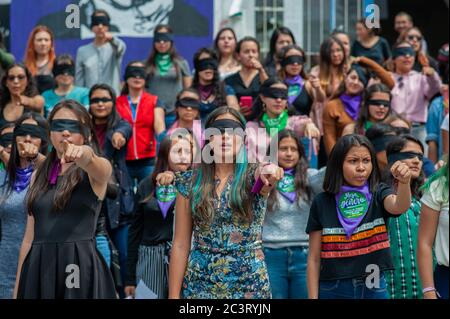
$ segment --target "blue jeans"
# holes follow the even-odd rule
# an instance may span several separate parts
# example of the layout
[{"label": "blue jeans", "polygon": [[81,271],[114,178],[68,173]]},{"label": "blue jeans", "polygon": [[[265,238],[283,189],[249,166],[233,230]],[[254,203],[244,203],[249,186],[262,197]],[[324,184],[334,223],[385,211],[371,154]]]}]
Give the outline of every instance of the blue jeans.
[{"label": "blue jeans", "polygon": [[301,139],[301,140],[305,150],[305,157],[307,160],[310,168],[318,169],[318,155],[314,154],[313,145],[312,140],[308,138],[305,137]]},{"label": "blue jeans", "polygon": [[290,247],[288,248],[274,249],[268,248],[264,248],[265,260],[268,270],[269,279],[272,291],[272,297],[275,299],[308,299],[306,278],[308,249],[300,247]]},{"label": "blue jeans", "polygon": [[[127,225],[122,225],[115,229],[110,231],[110,235],[111,239],[119,253],[120,274],[123,283],[125,283],[127,271],[127,258],[128,238],[129,224],[125,224]],[[124,291],[118,291],[121,298],[125,297]]]},{"label": "blue jeans", "polygon": [[435,269],[434,274],[435,287],[442,299],[449,299],[449,267],[448,267],[437,265]]},{"label": "blue jeans", "polygon": [[365,282],[365,278],[334,280],[323,280],[319,282],[319,299],[388,299],[389,297],[387,291],[386,282],[384,274],[380,274],[380,279],[379,288],[368,288]]},{"label": "blue jeans", "polygon": [[96,237],[96,247],[103,257],[109,268],[111,264],[111,251],[108,240],[105,236],[101,235],[97,236]]},{"label": "blue jeans", "polygon": [[129,175],[132,181],[133,188],[136,194],[137,186],[143,179],[144,179],[152,174],[154,169],[154,159],[142,159],[144,160],[139,160],[127,161],[126,163]]}]

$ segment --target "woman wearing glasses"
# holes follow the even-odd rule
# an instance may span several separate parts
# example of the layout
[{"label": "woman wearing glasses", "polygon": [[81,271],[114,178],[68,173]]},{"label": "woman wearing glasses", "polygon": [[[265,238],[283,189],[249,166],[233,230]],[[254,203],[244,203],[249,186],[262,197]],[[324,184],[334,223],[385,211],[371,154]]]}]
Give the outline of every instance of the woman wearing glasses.
[{"label": "woman wearing glasses", "polygon": [[0,92],[0,127],[9,122],[13,122],[15,121],[28,111],[32,111],[41,113],[44,105],[44,99],[39,94],[35,83],[30,72],[23,64],[15,63],[10,66],[6,71],[1,81]]}]

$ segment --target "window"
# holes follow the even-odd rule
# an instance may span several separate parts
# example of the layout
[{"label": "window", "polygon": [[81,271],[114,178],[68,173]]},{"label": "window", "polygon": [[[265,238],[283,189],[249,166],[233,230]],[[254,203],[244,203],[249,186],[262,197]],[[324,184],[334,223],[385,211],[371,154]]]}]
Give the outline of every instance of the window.
[{"label": "window", "polygon": [[261,57],[265,56],[269,52],[270,46],[270,39],[273,31],[278,27],[283,26],[284,4],[284,0],[255,0],[255,8],[256,30],[256,39],[260,42],[261,46]]}]

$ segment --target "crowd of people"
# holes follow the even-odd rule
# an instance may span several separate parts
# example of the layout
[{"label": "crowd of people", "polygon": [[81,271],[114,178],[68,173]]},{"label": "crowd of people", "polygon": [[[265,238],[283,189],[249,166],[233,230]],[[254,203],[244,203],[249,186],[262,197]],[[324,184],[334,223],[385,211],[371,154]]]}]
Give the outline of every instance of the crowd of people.
[{"label": "crowd of people", "polygon": [[[410,15],[402,11],[394,17],[398,40],[391,44],[379,34],[381,30],[367,27],[363,19],[355,24],[357,39],[337,29],[320,44],[319,64],[307,68],[307,56],[288,27],[278,27],[272,34],[268,56],[263,59],[259,42],[251,36],[238,39],[232,27],[220,30],[210,48],[198,48],[191,65],[178,53],[170,25],[156,26],[151,51],[145,61],[128,61],[122,77],[121,66],[127,53],[125,42],[110,32],[110,17],[105,10],[96,10],[90,19],[95,40],[79,48],[75,57],[57,52],[52,30],[45,26],[36,26],[30,35],[22,64],[0,46],[0,298],[41,299],[77,298],[86,299],[136,298],[136,286],[144,284],[155,298],[236,299],[448,299],[449,279],[448,42],[433,59],[423,34]],[[372,285],[368,283],[376,270],[379,275]]]}]

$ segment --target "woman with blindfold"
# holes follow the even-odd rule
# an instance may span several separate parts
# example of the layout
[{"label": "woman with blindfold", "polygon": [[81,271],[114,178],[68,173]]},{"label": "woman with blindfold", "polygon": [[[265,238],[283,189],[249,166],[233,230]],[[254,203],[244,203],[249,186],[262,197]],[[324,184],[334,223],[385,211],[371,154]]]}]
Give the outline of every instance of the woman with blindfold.
[{"label": "woman with blindfold", "polygon": [[64,99],[70,99],[75,100],[86,107],[89,105],[89,89],[78,87],[74,85],[75,81],[75,63],[70,55],[66,54],[56,57],[53,68],[53,73],[56,83],[56,88],[45,91],[42,95],[45,100],[44,111],[44,115],[47,117],[55,105]]},{"label": "woman with blindfold", "polygon": [[206,142],[202,149],[202,159],[198,169],[176,174],[176,183],[177,189],[175,230],[169,270],[169,298],[202,299],[263,299],[270,298],[271,294],[261,242],[261,235],[264,218],[266,197],[273,187],[283,176],[283,170],[273,164],[257,167],[248,163],[245,142],[245,121],[241,114],[230,107],[221,107],[211,113],[206,123]]},{"label": "woman with blindfold", "polygon": [[282,67],[281,62],[281,52],[286,46],[295,45],[296,41],[294,36],[291,30],[286,27],[282,26],[275,29],[271,35],[269,52],[268,52],[263,64],[266,71],[269,77],[276,77]]},{"label": "woman with blindfold", "polygon": [[391,114],[391,94],[390,90],[386,85],[379,83],[371,85],[367,88],[364,94],[363,102],[359,111],[359,115],[357,121],[346,126],[343,131],[343,135],[347,135],[356,134],[365,135],[366,130],[373,126],[374,124],[384,122]]},{"label": "woman with blindfold", "polygon": [[175,47],[173,31],[168,25],[158,25],[155,29],[154,34],[152,51],[145,64],[147,79],[146,87],[148,92],[159,97],[164,105],[165,117],[165,124],[168,129],[175,122],[175,109],[176,95],[184,88],[189,88],[192,84],[192,77],[188,62],[178,54]]},{"label": "woman with blindfold", "polygon": [[0,128],[0,170],[4,170],[9,160],[12,145],[13,141],[13,135],[15,124],[15,123],[10,122],[12,123],[7,123]]},{"label": "woman with blindfold", "polygon": [[[424,299],[449,299],[449,218],[448,214],[449,208],[449,171],[448,158],[445,165],[436,172],[426,183],[422,189],[424,193],[421,199],[422,207],[421,205],[420,221],[418,235],[418,245],[417,256],[421,282],[422,282]],[[437,264],[435,268],[435,260]]]},{"label": "woman with blindfold", "polygon": [[199,91],[201,100],[200,107],[200,116],[203,122],[205,121],[208,115],[215,109],[222,106],[227,105],[236,109],[239,110],[239,105],[235,96],[230,91],[228,95],[225,91],[225,84],[220,80],[220,76],[218,68],[218,60],[215,52],[206,48],[201,48],[194,56],[195,75],[192,87]]},{"label": "woman with blindfold", "polygon": [[178,94],[177,98],[176,107],[177,119],[170,129],[167,132],[168,137],[176,130],[180,128],[188,129],[189,130],[193,130],[194,125],[201,125],[199,120],[200,110],[200,95],[197,90],[192,88],[187,88],[189,89],[184,89]]},{"label": "woman with blindfold", "polygon": [[426,137],[426,131],[425,124],[427,120],[428,110],[428,106],[432,97],[440,91],[441,81],[437,72],[432,67],[423,67],[421,73],[413,70],[416,53],[411,45],[407,42],[403,42],[398,44],[394,47],[393,54],[395,70],[392,76],[395,81],[395,86],[392,92],[392,109],[399,114],[402,114],[406,119],[412,123],[412,134],[421,141],[427,150],[425,143]]},{"label": "woman with blindfold", "polygon": [[391,299],[422,299],[422,288],[418,270],[417,255],[417,239],[421,206],[420,199],[422,195],[420,188],[424,183],[425,177],[422,169],[423,165],[424,148],[420,141],[410,135],[402,135],[393,139],[387,146],[386,151],[388,162],[388,166],[382,174],[382,179],[385,184],[392,186],[396,192],[399,182],[391,175],[390,168],[398,161],[400,161],[409,167],[411,174],[411,205],[406,213],[396,218],[389,219],[387,224],[391,249],[392,258],[395,269],[386,272],[387,290]]},{"label": "woman with blindfold", "polygon": [[116,293],[113,278],[105,261],[96,248],[95,234],[102,203],[106,195],[107,187],[113,168],[108,160],[97,155],[97,142],[90,116],[85,107],[72,100],[68,100],[58,103],[49,116],[50,130],[50,138],[53,148],[47,158],[37,169],[29,189],[25,210],[29,213],[25,233],[19,258],[18,274],[16,282],[15,297],[27,299],[115,299]]},{"label": "woman with blindfold", "polygon": [[338,138],[342,137],[344,129],[347,125],[357,121],[362,103],[364,89],[369,86],[369,82],[371,78],[368,70],[371,70],[383,83],[389,87],[394,87],[394,83],[388,71],[376,63],[368,59],[354,58],[354,63],[346,74],[344,80],[341,84],[337,92],[337,98],[326,103],[323,112],[324,145],[327,154],[330,153]]},{"label": "woman with blindfold", "polygon": [[47,90],[55,88],[55,81],[52,72],[53,67],[56,56],[55,51],[54,34],[47,26],[39,25],[32,30],[29,37],[26,50],[24,63],[36,81],[39,93],[42,93]]},{"label": "woman with blindfold", "polygon": [[120,92],[121,64],[126,51],[126,44],[120,38],[113,36],[110,32],[110,17],[106,11],[102,10],[95,10],[91,17],[91,30],[95,36],[93,42],[80,47],[77,52],[76,57],[76,85],[79,87],[85,87],[89,89],[96,84],[102,83],[107,84],[114,88],[117,95]]},{"label": "woman with blindfold", "polygon": [[5,170],[0,171],[0,218],[2,221],[2,239],[0,243],[0,299],[11,299],[13,294],[21,241],[25,232],[27,216],[25,204],[26,199],[26,194],[30,184],[32,173],[44,159],[47,152],[48,142],[48,125],[46,120],[42,117],[33,113],[29,113],[24,115],[16,122],[16,126],[13,132],[11,150],[8,163]]},{"label": "woman with blindfold", "polygon": [[[260,94],[254,105],[254,116],[257,120],[246,123],[249,131],[248,142],[248,150],[251,161],[256,160],[259,162],[263,162],[266,155],[266,150],[270,143],[272,137],[282,130],[287,129],[293,130],[298,136],[308,138],[309,140],[320,137],[320,132],[308,116],[301,115],[290,115],[288,108],[288,91],[287,86],[284,82],[272,78],[264,82],[261,87]],[[308,150],[308,154],[307,158],[315,152],[314,143],[311,142]],[[262,137],[259,133],[260,128],[265,129],[265,133]]]},{"label": "woman with blindfold", "polygon": [[31,111],[41,113],[45,102],[42,96],[39,95],[35,82],[31,74],[26,67],[26,66],[20,63],[15,63],[5,70],[5,74],[1,80],[0,95],[0,126],[1,126],[8,122],[14,122],[25,113]]},{"label": "woman with blindfold", "polygon": [[117,110],[121,117],[131,125],[133,133],[127,147],[128,148],[126,157],[128,170],[131,178],[137,181],[136,185],[143,179],[151,174],[154,166],[157,144],[157,139],[161,139],[165,132],[164,113],[160,98],[145,91],[145,68],[143,62],[131,62],[126,66],[125,79],[126,82],[122,90],[121,94],[117,99]]}]

